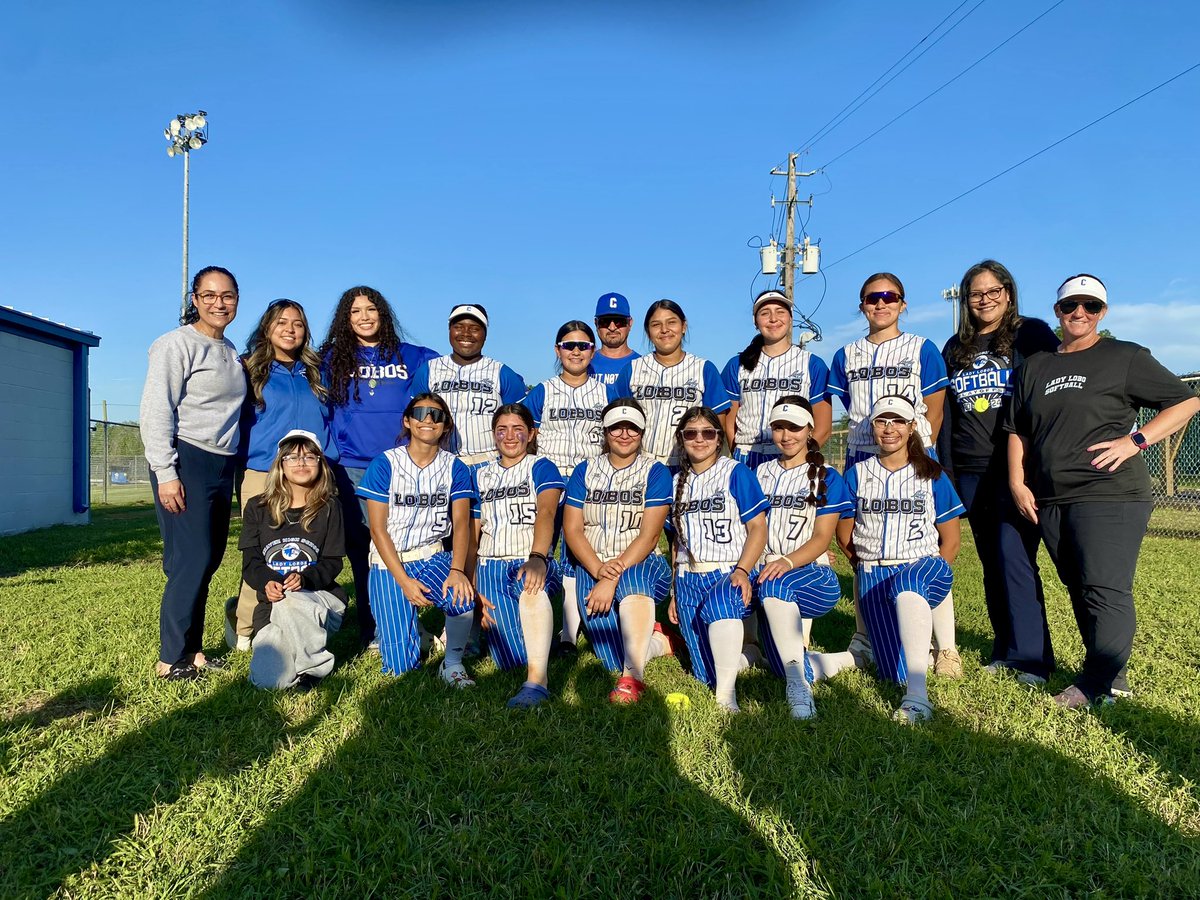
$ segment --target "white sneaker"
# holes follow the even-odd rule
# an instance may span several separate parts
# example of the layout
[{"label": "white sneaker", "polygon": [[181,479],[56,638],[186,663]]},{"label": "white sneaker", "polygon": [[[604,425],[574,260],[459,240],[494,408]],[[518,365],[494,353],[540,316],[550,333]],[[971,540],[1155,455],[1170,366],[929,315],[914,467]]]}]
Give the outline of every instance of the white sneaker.
[{"label": "white sneaker", "polygon": [[875,663],[869,637],[865,634],[857,631],[846,649],[853,657],[857,666],[861,668],[866,665]]},{"label": "white sneaker", "polygon": [[[787,679],[785,692],[791,711],[792,717],[796,719],[810,719],[816,717],[816,708],[810,685],[805,677]],[[790,667],[801,665],[793,660],[786,665]]]},{"label": "white sneaker", "polygon": [[470,677],[465,668],[461,665],[447,667],[444,661],[439,669],[439,674],[443,681],[452,686],[461,689],[475,686],[474,680]]},{"label": "white sneaker", "polygon": [[1047,679],[1032,673],[1022,671],[1018,671],[1015,677],[1018,682],[1026,685],[1039,686],[1047,684]]},{"label": "white sneaker", "polygon": [[717,703],[718,707],[724,712],[733,714],[740,713],[740,708],[735,700],[731,701],[724,701],[718,700]]}]

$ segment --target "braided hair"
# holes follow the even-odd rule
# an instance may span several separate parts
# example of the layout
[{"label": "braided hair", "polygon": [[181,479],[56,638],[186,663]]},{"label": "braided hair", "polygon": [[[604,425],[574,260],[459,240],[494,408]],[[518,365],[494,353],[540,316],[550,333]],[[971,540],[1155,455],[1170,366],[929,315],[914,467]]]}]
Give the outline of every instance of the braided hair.
[{"label": "braided hair", "polygon": [[[827,500],[827,488],[826,481],[827,467],[819,445],[814,438],[810,427],[805,461],[808,465],[807,475],[810,485],[806,502],[810,505],[816,507],[824,506]],[[776,400],[772,408],[785,404],[799,406],[812,415],[813,411],[809,400],[799,395],[785,395]]]},{"label": "braided hair", "polygon": [[360,344],[350,325],[350,311],[356,298],[364,295],[376,308],[379,316],[378,347],[381,357],[389,357],[397,355],[401,343],[407,336],[402,328],[396,324],[391,306],[379,291],[367,286],[354,286],[341,295],[332,317],[327,335],[318,352],[327,369],[329,385],[329,400],[336,406],[345,406],[349,401],[351,380],[355,402],[360,402],[358,365],[357,355]]},{"label": "braided hair", "polygon": [[681,417],[675,431],[675,445],[680,466],[677,478],[674,502],[672,506],[671,521],[676,534],[676,545],[685,551],[690,562],[694,562],[694,556],[685,539],[682,524],[681,505],[688,478],[692,470],[692,464],[684,449],[683,433],[688,423],[696,419],[702,419],[717,431],[719,444],[717,455],[726,455],[728,450],[725,435],[718,416],[713,410],[705,406],[697,405],[687,409]]}]

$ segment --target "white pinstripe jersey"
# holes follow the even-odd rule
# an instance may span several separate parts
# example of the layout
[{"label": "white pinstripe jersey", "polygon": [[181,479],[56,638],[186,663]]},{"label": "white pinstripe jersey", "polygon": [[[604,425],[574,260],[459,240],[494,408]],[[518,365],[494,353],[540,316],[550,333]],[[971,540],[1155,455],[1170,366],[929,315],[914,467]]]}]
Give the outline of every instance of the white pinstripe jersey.
[{"label": "white pinstripe jersey", "polygon": [[[720,413],[729,407],[729,400],[714,366],[703,358],[686,353],[681,361],[671,366],[662,366],[651,353],[633,360],[609,390],[610,399],[617,399],[627,382],[630,396],[638,400],[646,412],[647,426],[642,445],[643,452],[671,465],[677,464],[673,434],[684,412],[692,406],[708,405]],[[706,379],[706,366],[712,369]]]},{"label": "white pinstripe jersey", "polygon": [[419,467],[411,458],[406,447],[398,447],[385,452],[372,461],[357,491],[359,496],[388,503],[387,529],[397,551],[411,550],[448,538],[452,532],[451,507],[454,500],[473,497],[469,470],[466,465],[444,450],[440,450],[427,467]]},{"label": "white pinstripe jersey", "polygon": [[963,507],[948,478],[943,474],[933,481],[918,478],[910,464],[895,472],[888,471],[875,456],[854,465],[846,477],[847,487],[855,501],[855,521],[852,540],[860,561],[896,560],[909,561],[938,554],[940,541],[936,525],[963,514]]},{"label": "white pinstripe jersey", "polygon": [[491,426],[492,415],[502,403],[501,384],[501,363],[485,356],[466,366],[460,366],[448,355],[435,358],[428,362],[428,390],[438,394],[447,402],[455,424],[449,443],[450,452],[460,456],[495,452]]},{"label": "white pinstripe jersey", "polygon": [[[766,509],[767,502],[753,473],[745,465],[727,457],[718,457],[712,466],[701,474],[689,473],[673,512],[671,520],[679,519],[682,533],[676,536],[677,559],[697,562],[737,564],[744,549],[747,531],[744,523]],[[677,487],[682,474],[675,476],[673,486]]]},{"label": "white pinstripe jersey", "polygon": [[813,402],[824,400],[824,396],[814,398],[810,364],[812,353],[794,344],[785,353],[773,358],[762,353],[753,372],[746,370],[737,363],[736,356],[729,366],[736,366],[736,380],[740,393],[736,420],[735,443],[740,448],[773,454],[778,452],[773,443],[769,416],[771,408],[779,397],[791,394],[799,395]]},{"label": "white pinstripe jersey", "polygon": [[644,510],[649,507],[669,505],[671,501],[671,478],[668,468],[642,453],[624,469],[614,469],[607,457],[603,456],[581,462],[573,472],[568,486],[566,503],[583,511],[585,537],[600,559],[609,560],[622,552],[639,536]]},{"label": "white pinstripe jersey", "polygon": [[606,385],[594,376],[578,387],[572,387],[558,377],[543,382],[532,390],[524,402],[532,411],[538,428],[538,453],[549,458],[566,478],[581,460],[598,457],[601,452],[602,435],[601,412],[608,402]]},{"label": "white pinstripe jersey", "polygon": [[548,459],[533,455],[527,455],[514,465],[505,469],[498,461],[486,463],[474,472],[477,499],[475,513],[481,524],[479,554],[481,558],[528,557],[533,545],[538,495],[544,490],[565,488],[565,483],[559,471]]},{"label": "white pinstripe jersey", "polygon": [[[869,416],[873,403],[882,396],[901,395],[913,403],[917,413],[917,430],[926,447],[932,446],[931,427],[926,417],[927,407],[923,393],[923,381],[929,383],[928,373],[922,373],[922,350],[928,340],[916,334],[903,333],[878,345],[863,337],[847,345],[835,356],[831,374],[831,386],[845,378],[844,395],[849,419],[848,450],[859,452],[878,453]],[[941,380],[943,386],[947,383],[943,372]],[[940,359],[935,347],[932,355]],[[844,368],[839,365],[839,356]]]},{"label": "white pinstripe jersey", "polygon": [[[807,503],[811,490],[807,463],[785,470],[778,460],[769,460],[754,471],[769,504],[766,554],[770,556],[788,555],[798,549],[812,538],[817,515],[840,515],[853,509],[853,503],[842,478],[834,469],[827,467],[825,474],[826,502],[820,508]],[[828,558],[823,555],[814,560],[817,564],[828,565]]]}]

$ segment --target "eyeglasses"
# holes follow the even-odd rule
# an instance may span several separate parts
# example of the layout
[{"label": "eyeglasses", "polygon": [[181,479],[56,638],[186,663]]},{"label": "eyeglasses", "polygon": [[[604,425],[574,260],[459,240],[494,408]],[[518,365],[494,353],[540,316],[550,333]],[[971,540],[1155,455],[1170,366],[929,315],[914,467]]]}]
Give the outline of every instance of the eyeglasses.
[{"label": "eyeglasses", "polygon": [[790,422],[774,422],[770,424],[773,430],[784,431],[790,433],[799,433],[804,426],[800,426]]},{"label": "eyeglasses", "polygon": [[227,292],[219,293],[211,291],[207,291],[197,294],[193,294],[194,298],[207,307],[215,304],[218,298],[225,304],[236,304],[238,301],[238,295],[233,292]]},{"label": "eyeglasses", "polygon": [[985,298],[989,301],[997,301],[1000,297],[1005,288],[1004,286],[997,286],[981,291],[969,291],[967,297],[969,303],[981,303]]},{"label": "eyeglasses", "polygon": [[618,423],[605,429],[608,434],[613,435],[620,433],[637,435],[641,435],[641,429],[637,426],[630,423]]},{"label": "eyeglasses", "polygon": [[878,305],[879,302],[889,305],[901,302],[905,299],[902,294],[892,291],[880,291],[867,294],[862,298],[861,303],[865,305],[871,306]]},{"label": "eyeglasses", "polygon": [[712,428],[687,428],[682,431],[682,436],[685,441],[694,441],[698,440],[711,441],[716,439],[718,435],[717,429]]},{"label": "eyeglasses", "polygon": [[521,440],[527,438],[529,433],[526,428],[519,426],[501,426],[494,429],[494,434],[497,439],[504,440],[511,436],[517,440]]},{"label": "eyeglasses", "polygon": [[908,426],[912,423],[903,420],[887,417],[889,418],[880,418],[874,419],[872,423],[875,428],[882,431],[886,431],[895,429],[897,430],[902,426]]},{"label": "eyeglasses", "polygon": [[289,454],[282,457],[283,463],[289,465],[315,465],[320,459],[320,457],[307,454],[303,455]]},{"label": "eyeglasses", "polygon": [[556,346],[560,349],[567,352],[577,351],[586,352],[594,349],[595,344],[589,341],[561,341]]},{"label": "eyeglasses", "polygon": [[625,317],[615,316],[606,316],[597,318],[597,325],[602,329],[618,328],[618,329],[631,327],[631,319]]},{"label": "eyeglasses", "polygon": [[444,424],[448,418],[446,412],[440,408],[432,406],[418,406],[411,410],[409,416],[418,421],[423,421],[428,420],[435,424]]},{"label": "eyeglasses", "polygon": [[1057,306],[1060,312],[1065,315],[1072,314],[1081,304],[1089,315],[1098,315],[1105,307],[1105,303],[1097,299],[1080,300],[1074,299],[1065,299],[1057,302]]}]

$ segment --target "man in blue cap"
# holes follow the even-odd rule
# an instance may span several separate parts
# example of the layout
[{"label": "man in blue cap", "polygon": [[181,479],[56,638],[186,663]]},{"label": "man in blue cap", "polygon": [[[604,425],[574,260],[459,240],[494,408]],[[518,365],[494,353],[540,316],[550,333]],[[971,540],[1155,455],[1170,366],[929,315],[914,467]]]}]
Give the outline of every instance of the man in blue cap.
[{"label": "man in blue cap", "polygon": [[629,348],[628,341],[632,324],[630,305],[626,297],[618,293],[607,293],[598,298],[594,322],[600,343],[598,351],[593,358],[590,371],[601,382],[607,386],[612,384],[621,370],[640,355]]}]

